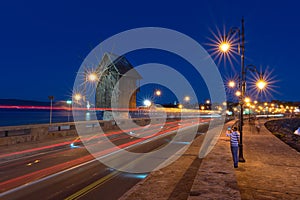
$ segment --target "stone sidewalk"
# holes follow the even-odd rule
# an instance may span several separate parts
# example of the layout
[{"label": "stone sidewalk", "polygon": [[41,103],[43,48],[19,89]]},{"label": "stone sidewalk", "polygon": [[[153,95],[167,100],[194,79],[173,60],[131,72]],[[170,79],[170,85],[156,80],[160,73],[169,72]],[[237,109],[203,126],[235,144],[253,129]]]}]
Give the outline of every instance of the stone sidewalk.
[{"label": "stone sidewalk", "polygon": [[244,135],[243,139],[244,145],[244,157],[246,161],[245,163],[240,163],[236,173],[238,184],[241,194],[242,199],[300,199],[300,153],[290,147],[272,134],[263,125],[259,133],[256,130],[254,126],[246,122],[244,129]]}]

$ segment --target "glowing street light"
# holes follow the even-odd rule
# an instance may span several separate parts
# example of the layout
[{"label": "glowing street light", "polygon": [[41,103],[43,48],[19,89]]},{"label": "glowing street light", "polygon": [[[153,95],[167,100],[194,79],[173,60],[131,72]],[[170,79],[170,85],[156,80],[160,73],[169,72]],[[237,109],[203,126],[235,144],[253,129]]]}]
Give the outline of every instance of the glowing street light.
[{"label": "glowing street light", "polygon": [[250,103],[251,101],[252,100],[248,97],[246,97],[245,100],[246,103]]},{"label": "glowing street light", "polygon": [[206,100],[206,104],[210,104],[210,100]]},{"label": "glowing street light", "polygon": [[162,93],[161,90],[156,90],[155,93],[156,96],[161,96]]},{"label": "glowing street light", "polygon": [[236,91],[235,95],[238,97],[241,96],[241,91]]},{"label": "glowing street light", "polygon": [[143,101],[144,106],[149,107],[151,106],[152,102],[149,100],[147,99]]},{"label": "glowing street light", "polygon": [[219,50],[223,53],[227,53],[230,49],[231,46],[229,42],[225,41],[221,42],[219,46]]},{"label": "glowing street light", "polygon": [[68,123],[70,118],[70,115],[71,107],[70,109],[72,102],[71,100],[67,100],[66,103],[67,103],[69,107],[68,112]]},{"label": "glowing street light", "polygon": [[92,73],[87,74],[87,81],[93,82],[97,81],[98,77],[96,73],[94,72],[90,72]]},{"label": "glowing street light", "polygon": [[234,81],[230,81],[229,80],[228,85],[230,88],[234,88],[236,84]]},{"label": "glowing street light", "polygon": [[94,69],[90,69],[86,68],[84,70],[84,82],[83,95],[84,93],[83,97],[82,95],[83,101],[86,105],[88,99],[87,88],[87,84],[97,84],[97,83],[99,79],[99,77],[97,73]]},{"label": "glowing street light", "polygon": [[266,88],[267,84],[267,82],[265,80],[261,79],[257,81],[256,85],[259,90],[262,90]]},{"label": "glowing street light", "polygon": [[189,96],[185,96],[184,99],[184,101],[189,102],[191,98]]},{"label": "glowing street light", "polygon": [[76,101],[78,104],[79,102],[82,98],[82,95],[79,93],[75,93],[73,97]]}]

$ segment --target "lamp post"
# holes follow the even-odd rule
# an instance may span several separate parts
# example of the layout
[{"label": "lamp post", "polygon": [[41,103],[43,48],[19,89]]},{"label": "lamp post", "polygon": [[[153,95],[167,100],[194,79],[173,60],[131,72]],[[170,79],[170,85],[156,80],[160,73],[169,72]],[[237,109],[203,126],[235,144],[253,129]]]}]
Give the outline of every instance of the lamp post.
[{"label": "lamp post", "polygon": [[51,126],[52,122],[52,110],[53,104],[52,106],[53,102],[52,104],[54,97],[55,96],[48,96],[48,98],[50,101],[50,116],[49,123]]},{"label": "lamp post", "polygon": [[240,109],[239,118],[240,122],[239,124],[240,140],[239,157],[239,161],[241,162],[245,162],[245,160],[243,154],[243,118],[244,104],[244,100],[246,88],[246,82],[245,61],[245,37],[244,24],[244,20],[242,17],[241,24],[241,30],[237,27],[233,28],[230,29],[229,33],[225,36],[223,41],[219,46],[219,51],[226,53],[230,51],[231,45],[227,37],[230,35],[238,33],[239,41],[238,48],[241,58],[241,73],[239,81],[239,92],[240,90],[239,97],[239,101]]},{"label": "lamp post", "polygon": [[[224,35],[224,39],[219,45],[219,51],[226,53],[230,51],[231,45],[229,41],[228,36],[231,35],[238,33],[238,51],[240,55],[241,59],[241,72],[239,80],[239,90],[235,93],[237,94],[235,95],[239,97],[239,104],[240,108],[239,119],[240,123],[239,124],[240,139],[239,158],[239,162],[245,162],[245,160],[243,154],[243,127],[244,121],[243,117],[244,107],[244,102],[246,91],[246,70],[248,70],[254,72],[259,73],[254,65],[251,65],[245,66],[245,35],[244,20],[242,17],[241,24],[241,29],[237,27],[231,28],[229,32],[225,37]],[[258,74],[260,78],[256,85],[258,89],[262,90],[267,87],[267,82],[263,80],[263,78],[262,74]],[[234,87],[234,83],[230,81],[229,86],[230,87]]]},{"label": "lamp post", "polygon": [[83,97],[83,101],[85,106],[88,106],[89,105],[88,101],[87,86],[88,83],[98,83],[99,79],[99,77],[97,71],[92,69],[88,70],[89,69],[85,67],[84,70],[84,89],[83,93],[84,93],[82,97]]},{"label": "lamp post", "polygon": [[68,112],[68,123],[70,120],[69,121],[70,118],[70,109],[71,111],[70,107],[72,103],[72,101],[71,100],[67,100],[66,103],[67,103],[69,107]]}]

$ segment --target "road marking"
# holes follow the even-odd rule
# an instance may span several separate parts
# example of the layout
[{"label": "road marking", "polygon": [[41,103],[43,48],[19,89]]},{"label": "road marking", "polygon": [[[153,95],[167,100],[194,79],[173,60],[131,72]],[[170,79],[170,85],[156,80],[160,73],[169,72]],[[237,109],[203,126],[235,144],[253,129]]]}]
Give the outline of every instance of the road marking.
[{"label": "road marking", "polygon": [[65,199],[66,200],[73,200],[78,199],[83,196],[100,186],[112,179],[116,176],[120,174],[122,172],[116,171],[113,172],[105,176],[89,185],[73,194]]},{"label": "road marking", "polygon": [[[119,175],[122,172],[118,171],[115,171],[111,173],[94,182],[82,189],[73,194],[65,199],[66,200],[74,200],[79,199],[85,195],[92,191],[98,187],[111,180],[115,177]],[[132,163],[139,162],[137,161],[143,158],[141,157],[136,160],[132,161],[132,162],[125,165],[125,167],[131,164]],[[183,147],[176,152],[183,152],[188,148],[185,146]],[[174,155],[167,160],[161,164],[161,165],[170,160],[177,160],[173,158],[176,156]],[[154,151],[162,147],[160,146],[159,146],[152,150],[153,151]],[[173,131],[169,132],[171,133],[175,132]],[[188,143],[189,145],[191,144],[189,143]],[[131,145],[134,146],[136,145]],[[160,138],[159,136],[158,138]],[[186,143],[185,144],[186,146]]]}]

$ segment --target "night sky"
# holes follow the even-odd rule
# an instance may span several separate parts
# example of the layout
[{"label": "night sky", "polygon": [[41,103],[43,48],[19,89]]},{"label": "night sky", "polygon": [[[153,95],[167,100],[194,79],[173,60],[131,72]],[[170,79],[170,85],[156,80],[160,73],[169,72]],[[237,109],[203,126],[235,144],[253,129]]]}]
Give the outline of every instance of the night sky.
[{"label": "night sky", "polygon": [[[65,100],[70,98],[76,74],[83,60],[92,49],[104,40],[113,35],[126,30],[141,27],[162,27],[176,30],[185,34],[196,40],[207,49],[212,48],[207,44],[213,36],[211,31],[229,29],[234,26],[240,26],[240,21],[243,15],[245,19],[246,55],[246,63],[264,67],[268,67],[268,72],[272,71],[271,76],[276,82],[270,95],[266,96],[267,100],[276,99],[290,101],[300,101],[299,82],[300,13],[299,9],[300,5],[299,1],[227,1],[213,0],[205,1],[118,1],[83,1],[73,0],[71,1],[6,1],[1,3],[0,10],[0,64],[1,68],[0,79],[0,98],[9,98],[47,101],[49,95],[54,95],[56,100]],[[137,52],[134,57],[129,55],[128,59],[134,66],[149,62],[155,62],[173,65],[180,63],[170,56],[160,56],[160,52]],[[205,85],[199,80],[190,78],[194,85],[200,83],[195,87],[202,101],[209,98]],[[225,79],[235,73],[230,65],[221,62],[219,68]],[[234,68],[238,68],[239,63],[234,62]],[[142,91],[145,96],[148,91]],[[165,99],[165,104],[171,99]],[[192,73],[187,70],[186,74]]]}]

